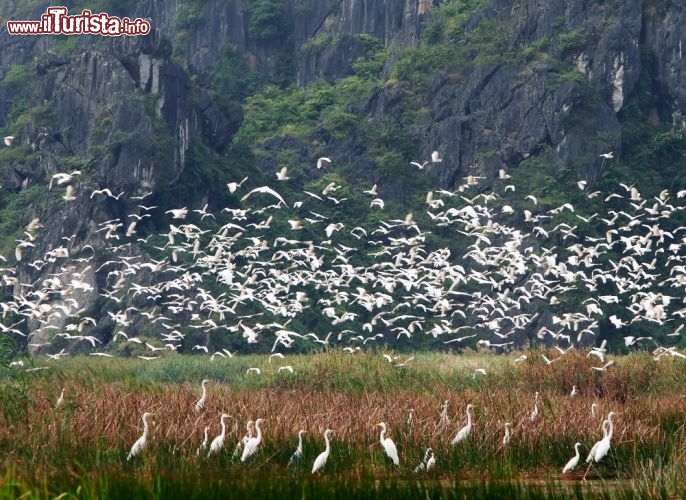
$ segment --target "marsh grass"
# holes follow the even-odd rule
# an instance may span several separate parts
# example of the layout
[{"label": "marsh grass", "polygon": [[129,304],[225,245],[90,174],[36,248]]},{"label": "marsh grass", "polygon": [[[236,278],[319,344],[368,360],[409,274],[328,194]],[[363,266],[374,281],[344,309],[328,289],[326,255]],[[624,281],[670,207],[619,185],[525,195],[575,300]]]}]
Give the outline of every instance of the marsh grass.
[{"label": "marsh grass", "polygon": [[[591,445],[602,437],[599,424],[610,409],[617,412],[611,452],[590,474],[615,494],[624,491],[653,496],[686,494],[682,481],[685,459],[686,374],[679,360],[654,361],[647,354],[619,358],[609,371],[597,375],[590,367],[595,364],[580,353],[571,352],[549,366],[533,351],[525,363],[513,365],[511,356],[418,354],[405,367],[396,367],[378,354],[324,354],[287,357],[295,373],[277,373],[284,360],[255,356],[208,362],[207,358],[178,356],[153,362],[76,358],[48,364],[49,368],[6,381],[25,386],[25,412],[0,414],[0,496],[13,497],[30,491],[36,497],[53,497],[65,492],[80,498],[111,496],[169,498],[220,495],[232,490],[232,498],[244,496],[336,496],[339,489],[357,497],[391,494],[398,498],[462,496],[466,491],[480,499],[513,487],[543,497],[576,489],[579,481],[560,477],[559,468],[573,455],[573,443],[582,442],[582,461]],[[245,428],[246,420],[265,418],[263,442],[256,456],[245,465],[231,455]],[[216,456],[196,455],[205,424],[210,426],[211,439],[219,433],[219,417],[223,411],[231,415],[224,450]],[[378,441],[378,422],[387,422],[402,459],[399,469],[389,464]],[[127,450],[142,432],[141,416],[144,411],[154,412],[147,449],[130,463],[126,461]],[[310,476],[311,464],[324,447],[322,435],[325,428],[333,429],[331,456],[321,476]],[[450,440],[466,422],[465,407],[469,402],[475,405],[473,430],[467,441],[451,447]],[[417,476],[412,472],[430,445],[438,459],[435,471]],[[306,430],[301,469],[286,468],[301,428]],[[201,378],[212,379],[205,409],[198,414],[194,410]],[[438,421],[442,401],[448,400],[449,423],[442,427]],[[512,441],[502,449],[503,423],[512,422]],[[535,391],[541,392],[538,420],[530,421]],[[54,407],[61,388],[66,388],[64,405]],[[581,387],[581,396],[569,397],[572,384]],[[599,403],[598,417],[591,419],[591,403]],[[261,368],[260,376],[245,371],[252,366]],[[475,367],[486,368],[486,375],[474,375]],[[412,424],[407,423],[410,408],[414,410]]]}]

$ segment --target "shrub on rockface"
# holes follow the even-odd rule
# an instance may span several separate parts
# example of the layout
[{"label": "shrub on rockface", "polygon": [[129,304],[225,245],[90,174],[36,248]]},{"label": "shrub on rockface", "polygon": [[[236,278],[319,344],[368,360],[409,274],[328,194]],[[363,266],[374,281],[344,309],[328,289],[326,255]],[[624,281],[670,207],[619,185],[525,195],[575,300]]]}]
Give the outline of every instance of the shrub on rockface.
[{"label": "shrub on rockface", "polygon": [[255,0],[253,3],[253,9],[250,21],[249,32],[250,36],[257,40],[265,40],[283,37],[287,34],[287,28],[284,15],[282,2],[278,0]]}]

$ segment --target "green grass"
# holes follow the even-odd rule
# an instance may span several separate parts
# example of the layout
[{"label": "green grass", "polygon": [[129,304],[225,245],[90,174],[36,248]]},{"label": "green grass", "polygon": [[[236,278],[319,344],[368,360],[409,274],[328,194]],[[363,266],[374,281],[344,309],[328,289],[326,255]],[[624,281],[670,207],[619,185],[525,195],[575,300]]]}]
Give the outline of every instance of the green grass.
[{"label": "green grass", "polygon": [[[82,480],[79,489],[72,493],[68,484],[61,485],[53,484],[30,490],[15,482],[9,481],[0,486],[0,497],[11,498],[21,494],[33,498],[54,498],[64,494],[68,498],[109,498],[184,499],[228,497],[238,499],[249,499],[273,497],[286,499],[321,498],[343,499],[386,498],[405,499],[428,498],[472,498],[477,499],[500,498],[556,498],[574,496],[595,495],[596,488],[584,488],[580,485],[544,484],[534,484],[522,482],[493,482],[483,481],[472,483],[456,481],[417,481],[397,480],[377,481],[373,477],[353,478],[343,476],[331,478],[294,476],[275,481],[273,475],[261,472],[251,472],[237,476],[223,474],[214,476],[197,471],[180,474],[157,476],[153,481],[143,480],[135,474],[98,474],[92,477],[77,478]],[[630,497],[630,491],[612,487],[606,494],[615,498]]]}]

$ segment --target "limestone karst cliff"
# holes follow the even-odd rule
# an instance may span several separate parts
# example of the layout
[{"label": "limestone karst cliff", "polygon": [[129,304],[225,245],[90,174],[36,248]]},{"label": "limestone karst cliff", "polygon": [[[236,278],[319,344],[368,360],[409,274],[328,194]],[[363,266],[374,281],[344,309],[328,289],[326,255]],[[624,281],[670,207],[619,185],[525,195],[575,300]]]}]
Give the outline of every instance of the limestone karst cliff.
[{"label": "limestone karst cliff", "polygon": [[[599,182],[605,162],[599,154],[611,151],[621,158],[624,114],[630,101],[651,93],[644,122],[678,131],[684,127],[686,69],[681,46],[686,23],[682,2],[636,0],[591,2],[583,0],[475,0],[460,2],[275,0],[171,2],[148,0],[141,2],[98,2],[98,9],[116,15],[149,19],[154,31],[148,36],[108,38],[97,36],[16,36],[0,32],[0,125],[15,141],[0,152],[1,209],[4,252],[9,255],[30,219],[41,219],[41,238],[23,251],[36,257],[64,247],[71,257],[96,255],[95,261],[76,261],[59,279],[80,281],[78,303],[99,320],[94,334],[107,341],[114,327],[99,293],[112,285],[102,252],[107,234],[119,234],[131,255],[141,252],[139,243],[125,239],[126,223],[102,231],[102,223],[145,212],[138,206],[148,202],[170,208],[173,201],[200,207],[227,202],[226,182],[245,174],[270,176],[286,160],[302,164],[323,153],[354,172],[349,177],[371,182],[388,177],[387,197],[407,204],[413,178],[393,175],[399,162],[427,158],[437,149],[447,161],[428,173],[434,186],[452,189],[468,174],[493,179],[503,167],[524,176],[543,165],[549,175]],[[321,85],[338,97],[347,91],[335,86],[346,77],[357,86],[349,103],[338,103],[328,123],[321,111],[336,99],[318,104],[314,127],[297,133],[254,133],[246,126],[262,108],[248,100],[271,83],[283,90]],[[0,21],[40,18],[48,3],[7,1],[0,6]],[[21,296],[21,283],[47,279],[61,263],[52,261],[39,268],[17,259],[17,282],[5,284]],[[54,173],[76,171],[75,203],[63,203],[64,185],[49,185]],[[65,318],[28,322],[28,330],[63,325]],[[84,2],[66,2],[72,13],[85,7]],[[154,223],[139,225],[154,233]],[[113,195],[91,193],[107,188]],[[259,144],[245,139],[259,137]]]}]

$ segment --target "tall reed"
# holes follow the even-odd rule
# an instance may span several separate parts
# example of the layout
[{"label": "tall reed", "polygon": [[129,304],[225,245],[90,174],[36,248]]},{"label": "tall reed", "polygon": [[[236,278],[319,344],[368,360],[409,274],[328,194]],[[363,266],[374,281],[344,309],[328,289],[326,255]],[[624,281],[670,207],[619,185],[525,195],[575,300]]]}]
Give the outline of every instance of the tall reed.
[{"label": "tall reed", "polygon": [[[686,394],[686,373],[678,359],[655,362],[648,354],[622,357],[605,373],[592,371],[593,362],[582,353],[571,352],[550,366],[543,362],[539,352],[529,352],[527,362],[513,365],[513,357],[420,355],[400,368],[377,354],[346,355],[338,353],[288,357],[295,373],[278,372],[279,362],[261,356],[207,363],[206,358],[178,357],[154,363],[120,360],[110,364],[83,358],[49,364],[49,369],[24,375],[27,396],[24,414],[0,414],[0,462],[5,475],[0,484],[4,494],[29,489],[51,495],[81,487],[98,496],[98,491],[146,487],[151,495],[161,495],[176,478],[183,478],[208,494],[222,489],[227,477],[271,478],[244,486],[252,490],[273,483],[300,481],[301,495],[313,460],[323,449],[322,431],[333,428],[331,455],[322,475],[350,485],[358,481],[374,484],[399,481],[416,494],[416,484],[478,481],[535,484],[561,479],[559,469],[572,456],[574,442],[581,441],[583,455],[601,436],[600,423],[610,410],[617,412],[611,452],[589,475],[651,496],[665,491],[676,495],[685,493],[679,478],[684,469]],[[231,456],[238,441],[245,433],[245,421],[265,418],[263,444],[254,459],[245,464]],[[219,433],[219,416],[224,412],[231,414],[224,451],[215,456],[196,455],[204,427],[209,425],[211,438]],[[125,460],[128,449],[142,432],[141,416],[146,410],[154,413],[148,447],[130,463]],[[387,461],[380,444],[377,423],[385,421],[400,453],[401,466],[397,469]],[[475,404],[473,429],[467,441],[452,447],[451,439],[466,422],[465,406]],[[301,428],[306,430],[301,469],[286,468]],[[413,472],[429,446],[437,458],[436,470],[417,476]],[[202,378],[212,379],[204,411],[194,412]],[[502,443],[505,422],[512,422],[512,440],[505,448]],[[538,419],[530,420],[535,391],[540,392]],[[449,421],[442,425],[439,416],[443,402],[447,400]],[[66,402],[57,408],[54,402],[64,386]],[[570,398],[571,385],[578,385],[582,394]],[[250,366],[259,366],[262,374],[245,373]],[[591,403],[598,403],[598,417],[591,417]],[[473,371],[486,366],[486,376]]]}]

